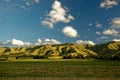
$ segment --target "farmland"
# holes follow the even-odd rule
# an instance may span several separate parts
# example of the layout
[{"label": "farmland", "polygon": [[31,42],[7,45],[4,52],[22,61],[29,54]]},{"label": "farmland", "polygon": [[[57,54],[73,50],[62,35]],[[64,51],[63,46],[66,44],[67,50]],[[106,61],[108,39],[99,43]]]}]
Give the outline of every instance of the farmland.
[{"label": "farmland", "polygon": [[37,79],[44,80],[80,80],[78,79],[83,80],[119,80],[120,78],[120,62],[118,61],[100,60],[92,60],[68,59],[40,59],[42,60],[26,61],[8,61],[0,62],[0,80],[39,80]]}]

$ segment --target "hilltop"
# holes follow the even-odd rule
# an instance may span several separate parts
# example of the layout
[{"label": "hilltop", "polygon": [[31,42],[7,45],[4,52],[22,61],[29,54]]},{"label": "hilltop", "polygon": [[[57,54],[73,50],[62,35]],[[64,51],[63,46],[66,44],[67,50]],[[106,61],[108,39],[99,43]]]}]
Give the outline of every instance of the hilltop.
[{"label": "hilltop", "polygon": [[18,59],[22,57],[26,58],[31,57],[35,59],[48,58],[59,58],[70,59],[74,58],[81,59],[87,59],[91,58],[102,59],[120,59],[120,42],[116,42],[115,41],[111,42],[102,44],[93,45],[87,44],[73,44],[69,43],[54,45],[49,45],[51,44],[37,46],[21,47],[1,47],[0,50],[0,55],[3,59],[4,56],[7,60],[10,57],[15,57],[15,59]]}]

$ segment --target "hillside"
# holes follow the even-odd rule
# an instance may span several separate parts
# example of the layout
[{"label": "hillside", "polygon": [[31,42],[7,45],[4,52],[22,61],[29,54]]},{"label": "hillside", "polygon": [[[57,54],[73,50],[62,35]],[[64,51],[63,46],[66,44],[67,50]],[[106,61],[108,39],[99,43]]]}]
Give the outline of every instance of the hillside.
[{"label": "hillside", "polygon": [[120,42],[108,42],[110,43],[100,44],[95,45],[85,44],[75,44],[67,43],[65,44],[51,45],[50,44],[38,46],[22,47],[1,47],[0,50],[0,56],[4,56],[11,57],[9,56],[18,57],[28,57],[33,56],[35,58],[43,58],[56,57],[60,58],[58,57],[67,58],[77,58],[81,59],[90,58],[107,59],[120,59]]},{"label": "hillside", "polygon": [[99,44],[94,46],[95,47],[91,47],[88,49],[90,49],[98,54],[98,58],[104,58],[111,59],[109,58],[118,59],[116,58],[120,59],[120,42],[115,42],[114,41],[107,43],[103,44]]}]

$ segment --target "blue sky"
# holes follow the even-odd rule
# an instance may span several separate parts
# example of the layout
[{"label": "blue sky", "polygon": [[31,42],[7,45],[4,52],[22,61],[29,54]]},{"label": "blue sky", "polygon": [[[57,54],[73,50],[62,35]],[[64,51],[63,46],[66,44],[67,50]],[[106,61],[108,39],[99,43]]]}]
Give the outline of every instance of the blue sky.
[{"label": "blue sky", "polygon": [[7,45],[31,45],[52,44],[68,43],[67,42],[82,44],[80,43],[88,43],[92,44],[103,43],[108,42],[114,40],[119,41],[120,39],[120,0],[0,0],[0,46]]}]

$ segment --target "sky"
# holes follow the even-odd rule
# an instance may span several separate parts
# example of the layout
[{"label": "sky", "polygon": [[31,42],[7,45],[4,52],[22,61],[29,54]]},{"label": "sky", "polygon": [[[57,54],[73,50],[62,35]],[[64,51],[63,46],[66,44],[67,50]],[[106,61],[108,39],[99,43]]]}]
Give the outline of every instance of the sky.
[{"label": "sky", "polygon": [[54,44],[69,43],[86,44],[91,44],[96,45],[94,44],[104,43],[112,41],[120,41],[120,0],[0,0],[0,46],[26,46],[33,45]]}]

